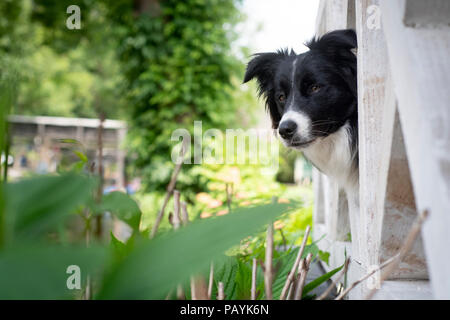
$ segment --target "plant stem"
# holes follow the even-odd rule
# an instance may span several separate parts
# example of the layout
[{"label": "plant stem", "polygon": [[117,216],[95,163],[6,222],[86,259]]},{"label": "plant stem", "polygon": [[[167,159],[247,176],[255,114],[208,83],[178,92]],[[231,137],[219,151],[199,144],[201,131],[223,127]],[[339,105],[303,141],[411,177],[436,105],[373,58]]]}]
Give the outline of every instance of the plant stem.
[{"label": "plant stem", "polygon": [[273,297],[272,294],[273,268],[272,262],[273,254],[273,223],[271,222],[268,227],[267,232],[266,242],[265,263],[265,275],[264,273],[265,287],[266,299],[271,301]]},{"label": "plant stem", "polygon": [[187,205],[186,202],[181,202],[181,220],[183,224],[183,225],[187,225],[187,224],[189,221],[189,217],[187,209]]},{"label": "plant stem", "polygon": [[297,300],[301,300],[302,298],[302,294],[306,279],[307,274],[309,270],[312,259],[312,253],[308,253],[307,257],[305,262],[301,264],[301,267],[299,280],[297,285],[296,288],[294,299]]},{"label": "plant stem", "polygon": [[338,276],[332,283],[316,300],[324,300],[331,292],[334,287],[336,287],[337,283],[339,283],[340,279],[347,273],[348,267],[350,263],[350,257],[345,260],[344,268],[343,268]]},{"label": "plant stem", "polygon": [[208,286],[208,291],[207,293],[208,299],[211,299],[212,295],[212,291],[214,279],[214,266],[213,262],[211,262],[210,269],[209,281]]},{"label": "plant stem", "polygon": [[251,292],[251,300],[256,300],[256,284],[257,262],[256,258],[253,258],[252,263],[252,275]]},{"label": "plant stem", "polygon": [[8,131],[8,125],[6,121],[5,125],[6,131],[5,129],[4,137],[5,141],[4,142],[4,151],[1,153],[4,154],[4,162],[5,160],[3,167],[3,182],[6,183],[8,179],[8,160],[10,148],[10,135]]},{"label": "plant stem", "polygon": [[[100,112],[99,118],[98,135],[98,169],[99,183],[97,191],[96,201],[100,204],[102,199],[103,191],[104,180],[103,155],[103,123],[105,119],[105,116],[103,112]],[[103,214],[100,212],[98,212],[96,218],[96,232],[97,239],[101,240],[103,233],[103,220],[102,222]]]},{"label": "plant stem", "polygon": [[389,264],[393,262],[395,258],[395,256],[394,256],[387,260],[377,268],[376,268],[359,279],[355,281],[340,294],[335,300],[341,300],[354,288],[360,283],[364,281],[380,270],[387,266]]},{"label": "plant stem", "polygon": [[4,187],[3,182],[0,182],[0,251],[4,245],[6,236],[6,226],[5,219],[6,221],[5,213],[4,202],[3,191]]},{"label": "plant stem", "polygon": [[232,212],[231,211],[231,206],[233,191],[233,183],[226,183],[226,189],[227,203],[228,213]]},{"label": "plant stem", "polygon": [[[388,267],[380,278],[380,285],[395,269],[409,251],[414,243],[415,240],[420,232],[422,224],[428,216],[428,210],[424,210],[419,216],[414,224],[411,228],[403,244],[398,253],[382,263],[382,264],[353,283],[340,294],[335,300],[341,300],[354,288],[360,283],[372,276],[372,275],[386,267]],[[372,289],[366,297],[366,299],[371,299],[375,293],[377,289]]]},{"label": "plant stem", "polygon": [[174,190],[173,192],[174,200],[174,212],[172,218],[173,227],[176,231],[180,226],[181,224],[180,213],[180,193],[178,190]]},{"label": "plant stem", "polygon": [[175,187],[176,181],[182,166],[185,153],[187,149],[187,145],[183,144],[180,151],[179,158],[172,174],[172,176],[166,190],[166,194],[164,199],[163,204],[159,212],[154,225],[153,226],[150,234],[150,238],[153,238],[156,234],[159,227],[161,221],[164,215],[165,209]]},{"label": "plant stem", "polygon": [[310,231],[310,226],[308,225],[305,231],[303,238],[302,243],[300,248],[293,266],[287,278],[281,294],[280,296],[280,300],[284,300],[286,299],[289,288],[294,279],[297,268],[298,269],[300,261],[304,251]]},{"label": "plant stem", "polygon": [[218,293],[217,300],[224,300],[225,296],[224,291],[224,286],[223,282],[219,282],[218,285]]},{"label": "plant stem", "polygon": [[[393,261],[387,265],[380,278],[380,286],[398,266],[401,261],[403,260],[406,255],[411,249],[417,237],[420,233],[423,222],[425,221],[429,214],[428,210],[424,210],[417,218],[414,224],[411,228],[404,242],[397,255],[393,256]],[[371,299],[376,292],[377,288],[373,288],[368,294],[365,299]]]},{"label": "plant stem", "polygon": [[191,279],[191,296],[192,300],[205,300],[209,299],[208,296],[208,290],[205,279],[201,276],[192,276]]}]

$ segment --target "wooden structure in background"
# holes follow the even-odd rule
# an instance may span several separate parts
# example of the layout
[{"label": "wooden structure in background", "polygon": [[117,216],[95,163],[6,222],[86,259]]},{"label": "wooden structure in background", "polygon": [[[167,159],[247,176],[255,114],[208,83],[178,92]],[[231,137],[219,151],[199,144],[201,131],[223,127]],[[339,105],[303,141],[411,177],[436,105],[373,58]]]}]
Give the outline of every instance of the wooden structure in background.
[{"label": "wooden structure in background", "polygon": [[[52,117],[40,116],[23,116],[13,115],[8,118],[12,140],[13,149],[33,147],[39,154],[39,161],[46,162],[46,168],[45,172],[51,172],[56,169],[50,164],[51,160],[47,155],[56,153],[51,150],[60,150],[65,145],[59,140],[64,139],[76,139],[83,147],[89,160],[97,162],[98,154],[98,133],[99,119],[75,118]],[[113,184],[119,188],[125,187],[125,153],[121,145],[123,143],[126,133],[126,126],[125,122],[116,120],[105,120],[103,123],[103,131],[102,135],[103,147],[103,162],[107,170],[106,175],[107,180],[113,180]],[[13,169],[20,171],[20,161],[15,161]],[[33,166],[23,169],[26,170],[39,171],[39,168]],[[16,158],[20,156],[17,153]]]},{"label": "wooden structure in background", "polygon": [[[344,263],[345,253],[352,256],[348,282],[354,281],[396,253],[418,213],[427,208],[431,214],[422,231],[422,238],[417,241],[396,272],[378,290],[375,299],[450,299],[450,202],[450,3],[445,0],[422,1],[418,0],[321,0],[315,29],[319,35],[335,29],[354,28],[358,36],[358,84],[360,195],[359,206],[347,201],[345,193],[332,181],[315,170],[314,175],[315,204],[314,217],[314,239],[325,238],[318,243],[322,250],[330,251],[330,269]],[[376,277],[351,291],[350,299],[362,299],[372,287],[377,285]]]}]

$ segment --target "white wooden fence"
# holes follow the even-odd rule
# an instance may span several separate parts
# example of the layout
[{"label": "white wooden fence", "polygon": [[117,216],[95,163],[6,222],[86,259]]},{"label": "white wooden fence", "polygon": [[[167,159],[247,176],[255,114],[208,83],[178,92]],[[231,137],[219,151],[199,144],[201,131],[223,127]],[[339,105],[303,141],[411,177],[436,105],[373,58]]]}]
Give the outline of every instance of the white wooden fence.
[{"label": "white wooden fence", "polygon": [[[450,299],[450,1],[444,0],[423,1],[419,0],[321,0],[316,25],[317,35],[336,29],[355,28],[358,38],[358,87],[360,191],[359,208],[347,203],[346,195],[337,184],[315,170],[314,175],[315,202],[314,219],[315,224],[314,239],[324,238],[318,242],[321,248],[330,252],[330,269],[343,263],[345,252],[353,258],[347,282],[352,282],[396,253],[419,212],[428,209],[430,214],[422,229],[422,238],[418,239],[395,273],[378,289],[375,299]],[[376,282],[369,281],[351,291],[350,299],[362,299]]]}]

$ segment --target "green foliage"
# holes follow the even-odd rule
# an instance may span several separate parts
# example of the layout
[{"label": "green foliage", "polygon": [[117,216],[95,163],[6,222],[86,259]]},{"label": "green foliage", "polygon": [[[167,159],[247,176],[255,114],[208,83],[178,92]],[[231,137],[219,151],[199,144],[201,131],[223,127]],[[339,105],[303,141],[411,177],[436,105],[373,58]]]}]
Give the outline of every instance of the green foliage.
[{"label": "green foliage", "polygon": [[[265,260],[264,227],[270,220],[286,226],[275,234],[274,264],[277,271],[274,281],[274,296],[278,297],[296,254],[305,226],[311,224],[311,205],[295,209],[298,204],[287,199],[298,198],[298,192],[274,182],[272,175],[262,175],[258,165],[218,165],[184,166],[176,185],[189,205],[192,223],[176,231],[169,230],[168,220],[163,220],[158,237],[148,240],[148,228],[153,223],[152,216],[160,207],[162,194],[173,167],[170,157],[172,130],[183,127],[191,131],[194,120],[203,120],[203,131],[212,128],[224,129],[251,124],[255,103],[253,86],[239,87],[243,64],[236,59],[232,43],[235,37],[233,26],[240,18],[236,0],[167,0],[148,11],[133,7],[133,0],[78,0],[82,13],[82,30],[65,29],[66,9],[71,0],[5,0],[0,3],[0,151],[7,154],[6,116],[9,111],[22,114],[96,117],[100,112],[109,117],[131,118],[129,145],[148,190],[158,190],[146,198],[135,199],[123,193],[115,192],[100,196],[97,178],[85,174],[88,160],[84,148],[74,139],[61,140],[78,161],[70,165],[60,164],[57,175],[32,177],[17,182],[0,184],[0,299],[80,299],[83,290],[67,290],[67,266],[78,265],[82,273],[82,287],[86,288],[87,274],[92,279],[93,297],[100,299],[162,299],[179,284],[186,284],[192,274],[206,274],[210,262],[215,261],[215,280],[224,282],[226,299],[249,299],[252,259]],[[96,224],[106,211],[132,228],[131,237],[123,242],[111,232],[107,241],[97,234]],[[328,254],[320,251],[315,243],[310,243],[304,251],[327,263]],[[229,214],[221,216],[228,208],[224,184],[231,184],[234,189]],[[258,267],[257,279],[258,299],[264,298],[263,271]],[[285,204],[267,204],[273,195],[280,195]],[[327,274],[305,288],[305,292],[327,279]],[[198,219],[204,213],[214,216],[207,219]]]},{"label": "green foliage", "polygon": [[[214,280],[215,284],[212,294],[213,299],[216,298],[218,282],[223,282],[225,297],[228,300],[245,299],[250,299],[250,293],[252,270],[251,261],[238,256],[237,259],[234,255],[233,257],[228,257],[223,261],[219,265],[214,273]],[[273,281],[272,290],[274,299],[279,299],[287,277],[294,264],[299,248],[295,248],[287,251],[281,251],[275,250],[275,257],[273,261],[276,272]],[[344,266],[340,266],[306,284],[303,291],[303,298],[308,298],[310,292],[323,283],[327,281]],[[259,265],[257,268],[257,279],[256,283],[257,291],[257,299],[265,299],[264,282],[263,273]],[[304,259],[309,253],[313,254],[314,259],[320,259],[320,251],[314,243],[306,247],[302,256]],[[251,254],[251,258],[256,257]],[[262,263],[262,259],[258,259]]]},{"label": "green foliage", "polygon": [[[211,216],[228,212],[226,189],[226,183],[232,185],[233,193],[230,206],[232,211],[238,208],[270,201],[272,196],[276,195],[285,201],[293,199],[299,199],[299,195],[303,197],[302,201],[310,201],[312,194],[311,188],[283,185],[274,181],[275,172],[262,174],[266,168],[262,165],[246,164],[235,165],[205,164],[192,167],[188,175],[183,173],[184,166],[178,179],[177,186],[200,184],[203,189],[183,188],[182,200],[189,203],[188,211],[191,220],[197,218],[202,215]],[[301,207],[290,215],[283,218],[287,239],[293,242],[302,236],[303,230],[312,223],[312,207]],[[136,196],[143,213],[143,227],[147,226],[153,222],[162,203],[165,194],[157,192],[140,193]],[[161,227],[165,229],[172,228],[167,221],[162,221]],[[278,231],[275,235],[277,240],[282,240]],[[171,200],[167,207],[174,207]]]},{"label": "green foliage", "polygon": [[116,54],[117,38],[113,36],[113,28],[108,28],[110,22],[106,20],[107,8],[102,1],[83,0],[77,1],[82,13],[82,28],[78,30],[69,30],[65,25],[68,15],[65,9],[74,2],[67,0],[9,0],[0,2],[0,60],[2,67],[15,69],[19,80],[17,103],[13,112],[19,114],[61,116],[96,117],[100,111],[110,118],[122,117],[126,115],[125,102],[121,91],[123,80]]},{"label": "green foliage", "polygon": [[[249,270],[247,264],[243,263],[239,260],[234,257],[225,257],[217,267],[216,265],[216,269],[214,272],[214,284],[212,294],[212,299],[217,299],[218,290],[217,289],[220,281],[224,284],[224,290],[225,298],[232,300],[239,299],[239,293],[245,293],[242,289],[238,290],[238,286],[247,284],[247,288],[249,281],[248,275],[250,274],[250,280],[251,278],[251,269]],[[247,294],[251,291],[248,290]],[[239,275],[240,279],[237,279]],[[241,281],[245,279],[245,282]]]},{"label": "green foliage", "polygon": [[112,192],[102,197],[102,202],[100,208],[100,212],[108,211],[116,214],[119,219],[124,221],[136,231],[138,231],[141,219],[141,213],[140,209],[135,201],[127,195],[121,192]]},{"label": "green foliage", "polygon": [[[163,299],[178,283],[186,283],[192,274],[206,274],[209,265],[212,260],[216,266],[215,281],[224,281],[226,299],[248,299],[251,280],[251,269],[250,262],[252,257],[263,259],[260,255],[260,249],[264,250],[264,245],[249,254],[235,254],[224,256],[226,250],[243,244],[263,226],[295,208],[295,204],[268,204],[235,209],[228,215],[195,221],[177,231],[164,232],[151,241],[146,230],[139,229],[141,214],[136,202],[126,195],[115,192],[105,196],[98,205],[95,199],[95,180],[78,174],[69,173],[56,176],[38,176],[7,185],[6,192],[6,229],[9,235],[6,245],[0,252],[0,298],[11,299],[46,299],[79,298],[82,292],[74,292],[67,289],[65,282],[69,275],[64,272],[70,264],[81,267],[84,284],[88,273],[94,281],[95,299]],[[62,243],[61,233],[55,235],[54,230],[80,215],[89,217],[84,220],[87,233],[91,227],[89,218],[104,211],[111,212],[134,228],[133,234],[124,244],[111,233],[111,241],[107,245],[94,242],[88,247],[82,247],[77,239]],[[288,272],[292,267],[298,248],[286,251],[275,250],[274,264],[277,270],[273,285],[275,298],[279,296]],[[257,285],[260,298],[264,298],[264,280],[259,269]],[[328,274],[305,287],[305,294],[329,278]],[[311,252],[316,257],[320,252],[314,243],[307,246],[305,253]],[[275,241],[275,247],[280,247],[280,241]],[[218,293],[214,288],[213,297]]]},{"label": "green foliage", "polygon": [[[232,52],[231,44],[235,36],[232,26],[240,19],[235,0],[189,0],[185,1],[167,0],[159,3],[160,9],[156,12],[142,13],[137,17],[133,17],[133,11],[128,1],[118,1],[111,9],[112,15],[122,26],[120,54],[127,80],[131,116],[130,145],[136,156],[135,163],[145,178],[144,183],[148,190],[162,190],[167,185],[172,165],[170,160],[171,148],[175,145],[171,140],[171,134],[175,129],[185,128],[192,132],[194,120],[202,120],[203,130],[211,128],[221,129],[236,125],[238,103],[233,98],[233,91],[239,91],[238,82],[232,80],[240,77],[244,65],[236,59]],[[203,185],[193,177],[186,185],[180,180],[181,185],[201,189]],[[189,175],[185,168],[184,174]]]},{"label": "green foliage", "polygon": [[300,154],[290,149],[282,147],[280,151],[280,166],[276,177],[277,181],[285,183],[294,183],[294,167],[296,158],[300,156]]},{"label": "green foliage", "polygon": [[66,272],[68,266],[73,265],[79,266],[81,270],[82,283],[85,284],[87,274],[95,274],[101,271],[102,267],[108,260],[106,248],[98,247],[64,246],[51,245],[43,243],[23,245],[19,243],[0,251],[0,299],[70,299],[76,298],[73,291],[69,290],[66,285],[66,281],[69,276]]},{"label": "green foliage", "polygon": [[[98,117],[99,113],[104,113],[107,118],[118,118],[129,120],[129,154],[133,166],[128,168],[130,175],[142,175],[145,189],[163,191],[168,181],[172,165],[170,151],[174,144],[171,140],[171,133],[178,128],[192,129],[194,120],[202,120],[204,130],[215,128],[221,129],[248,125],[255,121],[253,113],[258,104],[254,96],[254,84],[241,86],[241,80],[244,68],[243,59],[237,59],[236,55],[249,56],[244,48],[232,47],[236,37],[234,25],[242,19],[237,7],[241,0],[198,0],[178,1],[174,0],[158,1],[156,6],[147,10],[136,8],[134,0],[81,0],[74,3],[81,8],[81,30],[68,30],[65,25],[68,15],[65,9],[74,2],[67,0],[7,0],[0,3],[0,59],[7,66],[15,66],[20,82],[18,100],[13,112],[18,114],[78,117]],[[205,190],[200,177],[185,169],[179,185],[196,191]]]},{"label": "green foliage", "polygon": [[[97,298],[104,299],[163,298],[176,284],[186,282],[191,274],[204,272],[211,261],[215,261],[219,266],[223,258],[223,252],[234,245],[238,244],[240,240],[253,234],[270,221],[294,207],[286,204],[271,204],[235,210],[231,215],[196,221],[178,231],[167,232],[150,241],[138,228],[140,221],[140,211],[135,202],[124,194],[114,193],[104,196],[99,206],[94,204],[95,180],[78,174],[69,174],[57,176],[39,176],[7,185],[6,229],[9,235],[7,245],[0,253],[0,297],[8,299],[19,298],[42,298],[49,299],[74,297],[64,284],[68,276],[64,272],[69,265],[79,265],[84,274],[91,274],[95,280],[95,286],[98,290]],[[96,209],[96,214],[103,211],[111,211],[134,228],[133,236],[124,244],[112,236],[110,246],[93,244],[87,248],[80,247],[74,241],[58,246],[58,238],[45,236],[53,233],[55,228],[69,221],[74,214],[89,212],[90,208]],[[238,283],[234,273],[227,276],[230,281],[230,289],[236,287],[236,297],[244,297],[247,285],[248,272],[243,272],[244,262],[234,260],[240,266]],[[85,220],[87,231],[90,227],[89,220]],[[231,290],[229,296],[235,296]]]},{"label": "green foliage", "polygon": [[115,268],[106,278],[105,283],[98,296],[101,299],[141,299],[145,298],[156,299],[162,299],[172,287],[188,279],[190,274],[207,269],[210,261],[220,258],[225,250],[239,242],[239,240],[254,233],[269,221],[287,209],[286,204],[260,206],[241,210],[232,214],[221,217],[203,220],[191,224],[176,232],[170,232],[151,241],[143,241],[137,244],[127,258]]},{"label": "green foliage", "polygon": [[338,267],[319,277],[315,279],[309,283],[305,285],[303,292],[303,295],[306,295],[314,289],[323,283],[329,280],[335,274],[341,270],[344,266],[343,264],[342,266]]},{"label": "green foliage", "polygon": [[62,221],[82,204],[85,204],[90,197],[94,188],[95,184],[93,180],[82,176],[70,174],[66,174],[58,177],[52,176],[41,176],[34,178],[20,181],[20,182],[8,184],[5,193],[8,200],[7,205],[7,225],[11,230],[7,230],[8,238],[24,238],[33,239],[52,228]]}]

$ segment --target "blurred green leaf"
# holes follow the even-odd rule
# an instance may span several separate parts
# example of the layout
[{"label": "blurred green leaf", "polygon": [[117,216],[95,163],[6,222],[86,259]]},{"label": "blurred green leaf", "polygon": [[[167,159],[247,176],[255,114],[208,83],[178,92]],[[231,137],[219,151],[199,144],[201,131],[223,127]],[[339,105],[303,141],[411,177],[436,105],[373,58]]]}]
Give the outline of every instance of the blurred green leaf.
[{"label": "blurred green leaf", "polygon": [[318,255],[320,260],[324,262],[328,265],[329,265],[329,260],[330,254],[329,252],[325,252],[321,250],[320,249]]},{"label": "blurred green leaf", "polygon": [[40,245],[29,245],[27,246],[14,246],[0,252],[0,299],[66,299],[80,297],[81,291],[76,289],[70,290],[67,287],[67,279],[71,274],[66,273],[67,269],[71,264],[80,267],[82,289],[85,284],[87,274],[93,275],[101,271],[101,267],[105,262],[107,255],[106,248],[96,247],[71,247]]},{"label": "blurred green leaf", "polygon": [[136,231],[138,232],[141,218],[141,211],[139,207],[135,201],[128,195],[122,192],[115,191],[102,196],[102,202],[100,208],[103,211],[109,211],[128,224]]},{"label": "blurred green leaf", "polygon": [[270,221],[291,208],[285,204],[270,204],[246,209],[238,209],[234,213],[223,216],[199,220],[175,232],[171,232],[151,240],[146,240],[136,244],[135,249],[130,254],[127,259],[116,265],[114,269],[108,274],[98,295],[99,299],[163,299],[170,289],[186,280],[192,274],[207,270],[210,262],[221,257],[224,251],[236,244],[245,237],[253,234]]},{"label": "blurred green leaf", "polygon": [[60,176],[38,176],[15,183],[10,183],[6,186],[7,212],[7,227],[12,233],[15,238],[26,238],[31,239],[55,226],[62,221],[69,215],[73,213],[82,205],[88,202],[91,198],[93,190],[95,186],[95,180],[81,175],[69,174],[65,174]]},{"label": "blurred green leaf", "polygon": [[82,161],[80,162],[87,163],[88,159],[86,155],[83,153],[79,151],[75,150],[73,150],[74,154],[78,156],[77,157]]},{"label": "blurred green leaf", "polygon": [[57,139],[57,141],[61,143],[74,144],[81,144],[78,140],[74,139],[66,138],[62,139]]},{"label": "blurred green leaf", "polygon": [[117,257],[121,258],[125,256],[126,254],[127,249],[126,244],[117,239],[114,235],[113,232],[110,232],[111,242],[111,246]]}]

